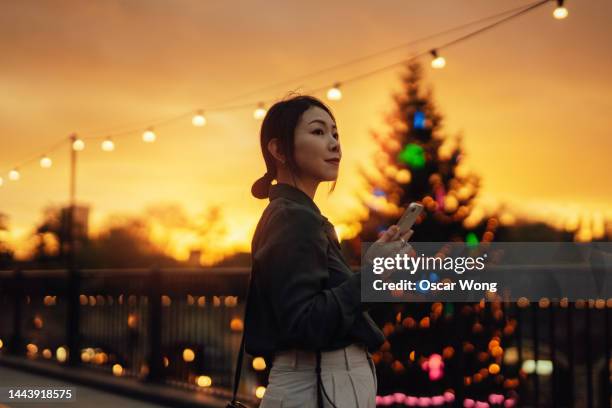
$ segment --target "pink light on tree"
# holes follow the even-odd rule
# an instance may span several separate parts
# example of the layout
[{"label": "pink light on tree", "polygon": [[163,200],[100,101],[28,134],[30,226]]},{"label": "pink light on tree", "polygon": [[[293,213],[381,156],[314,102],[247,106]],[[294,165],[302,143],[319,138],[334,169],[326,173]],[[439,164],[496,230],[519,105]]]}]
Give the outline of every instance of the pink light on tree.
[{"label": "pink light on tree", "polygon": [[442,378],[444,374],[443,370],[444,366],[444,363],[440,354],[435,353],[430,355],[428,359],[422,363],[422,369],[428,372],[430,380],[434,381],[438,380]]}]

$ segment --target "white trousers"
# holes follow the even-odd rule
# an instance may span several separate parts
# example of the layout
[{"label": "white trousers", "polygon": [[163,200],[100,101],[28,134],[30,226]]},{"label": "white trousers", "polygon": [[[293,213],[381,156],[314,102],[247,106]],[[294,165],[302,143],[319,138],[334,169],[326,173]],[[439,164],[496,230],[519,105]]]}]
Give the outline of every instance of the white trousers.
[{"label": "white trousers", "polygon": [[[328,396],[337,408],[376,408],[375,400],[377,389],[377,380],[375,366],[371,355],[363,344],[355,343],[337,350],[321,352],[321,377],[324,388]],[[317,397],[316,352],[293,349],[279,352],[275,354],[269,376],[268,385],[259,408],[317,408]],[[324,408],[334,408],[322,392]]]}]

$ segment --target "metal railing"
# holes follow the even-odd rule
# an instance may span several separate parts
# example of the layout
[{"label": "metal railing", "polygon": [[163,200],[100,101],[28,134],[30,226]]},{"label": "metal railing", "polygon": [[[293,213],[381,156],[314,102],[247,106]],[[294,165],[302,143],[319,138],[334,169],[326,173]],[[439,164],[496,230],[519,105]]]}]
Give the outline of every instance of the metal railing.
[{"label": "metal railing", "polygon": [[[26,270],[0,271],[0,357],[6,353],[30,359],[47,361],[51,364],[86,367],[119,377],[127,377],[153,383],[166,384],[224,398],[230,395],[236,358],[243,330],[244,302],[251,268],[85,270]],[[610,316],[611,300],[601,299],[581,302],[502,302],[503,319],[516,321],[511,344],[504,344],[504,349],[515,348],[517,375],[521,380],[517,388],[521,406],[565,406],[610,407]],[[257,386],[265,386],[270,367],[246,355],[240,390],[242,400],[256,403]],[[472,322],[458,319],[456,334],[457,365],[463,367],[462,341],[472,326]],[[459,377],[454,385],[458,400],[472,391]],[[532,371],[525,370],[525,361],[533,361]],[[456,303],[452,305],[457,314],[464,303]]]},{"label": "metal railing", "polygon": [[[208,268],[204,269],[151,269],[81,270],[74,272],[63,270],[28,270],[0,271],[0,356],[4,353],[71,366],[89,367],[119,377],[129,377],[153,383],[162,383],[227,398],[231,389],[235,364],[243,329],[244,304],[250,268]],[[266,378],[268,368],[258,371],[252,369],[252,359],[246,358],[240,390],[243,400],[255,400],[256,387]]]}]

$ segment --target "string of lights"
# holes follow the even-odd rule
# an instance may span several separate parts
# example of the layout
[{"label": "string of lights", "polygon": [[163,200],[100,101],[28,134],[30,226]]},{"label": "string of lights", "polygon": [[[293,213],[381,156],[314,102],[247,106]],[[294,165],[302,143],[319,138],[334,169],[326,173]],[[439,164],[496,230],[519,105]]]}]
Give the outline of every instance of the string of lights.
[{"label": "string of lights", "polygon": [[529,4],[503,11],[499,13],[475,20],[429,35],[382,50],[328,67],[293,78],[265,86],[231,98],[217,104],[213,108],[221,107],[226,104],[254,94],[259,94],[266,91],[293,84],[300,81],[318,76],[325,73],[366,61],[395,51],[405,49],[423,42],[477,25],[487,21],[500,18],[510,13],[522,10],[532,4]]},{"label": "string of lights", "polygon": [[[483,33],[499,25],[509,21],[529,12],[551,1],[555,1],[557,6],[553,12],[553,17],[557,19],[565,19],[569,14],[564,5],[564,0],[542,0],[521,7],[512,9],[470,22],[424,37],[371,54],[288,80],[274,84],[240,95],[231,98],[205,109],[199,109],[156,121],[119,131],[85,137],[80,137],[73,133],[69,137],[65,137],[42,152],[12,167],[8,172],[8,180],[17,181],[21,179],[20,169],[38,159],[41,167],[46,169],[52,167],[53,161],[48,155],[66,143],[71,143],[73,151],[81,151],[85,149],[86,141],[93,141],[102,139],[101,149],[106,152],[114,151],[115,144],[113,139],[142,132],[142,140],[146,143],[152,143],[156,141],[157,137],[155,130],[168,124],[190,117],[193,125],[197,127],[205,126],[207,122],[205,112],[225,112],[245,109],[255,107],[253,114],[254,119],[262,120],[266,113],[266,105],[275,102],[275,98],[233,105],[224,104],[255,94],[317,76],[330,71],[347,66],[416,44],[496,18],[501,18],[492,23],[436,47],[414,54],[410,57],[360,74],[340,81],[335,81],[331,87],[328,85],[311,89],[307,93],[314,94],[327,90],[327,98],[333,102],[342,99],[341,86],[350,83],[363,79],[402,65],[429,54],[432,56],[431,67],[435,69],[440,69],[446,67],[446,59],[440,55],[440,50],[449,48],[459,43]],[[4,179],[0,176],[0,187],[4,186]]]},{"label": "string of lights", "polygon": [[[210,107],[206,110],[213,110],[225,107],[226,104],[235,102],[246,97],[294,84],[298,81],[301,81],[318,76],[325,73],[356,64],[399,50],[442,36],[458,31],[495,19],[500,18],[506,15],[524,9],[532,4],[529,4],[506,10],[496,14],[481,18],[429,35],[382,50],[312,72],[293,78],[270,84],[218,102],[217,104]],[[121,126],[116,126],[105,129],[103,133],[114,132]],[[142,121],[136,123],[139,129],[143,128]],[[135,126],[130,124],[127,128]],[[99,133],[97,131],[88,133]],[[150,123],[150,120],[145,123]]]}]

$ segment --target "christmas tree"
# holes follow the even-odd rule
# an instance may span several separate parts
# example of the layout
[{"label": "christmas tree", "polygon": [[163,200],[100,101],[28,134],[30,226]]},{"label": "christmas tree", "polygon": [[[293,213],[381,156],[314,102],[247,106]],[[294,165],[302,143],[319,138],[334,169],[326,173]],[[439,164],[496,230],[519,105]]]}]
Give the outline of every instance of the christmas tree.
[{"label": "christmas tree", "polygon": [[[484,406],[485,402],[491,406],[512,406],[517,402],[515,389],[519,385],[517,366],[504,366],[504,346],[512,343],[516,320],[507,318],[499,301],[478,304],[456,303],[387,303],[370,311],[372,316],[382,328],[388,340],[374,356],[379,376],[378,401],[379,406],[442,406]],[[460,135],[452,139],[441,135],[443,117],[434,106],[431,89],[421,90],[422,68],[418,62],[409,63],[402,79],[402,91],[393,95],[395,109],[386,119],[390,129],[387,134],[371,133],[380,148],[375,154],[372,166],[359,168],[367,184],[367,192],[359,198],[369,211],[361,226],[361,232],[353,243],[375,241],[388,226],[396,222],[410,202],[420,202],[425,209],[416,222],[411,240],[425,242],[463,242],[470,246],[493,241],[498,222],[496,217],[486,218],[474,204],[479,186],[479,177],[467,170],[461,163],[465,156],[462,152]]]}]

